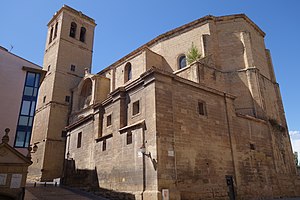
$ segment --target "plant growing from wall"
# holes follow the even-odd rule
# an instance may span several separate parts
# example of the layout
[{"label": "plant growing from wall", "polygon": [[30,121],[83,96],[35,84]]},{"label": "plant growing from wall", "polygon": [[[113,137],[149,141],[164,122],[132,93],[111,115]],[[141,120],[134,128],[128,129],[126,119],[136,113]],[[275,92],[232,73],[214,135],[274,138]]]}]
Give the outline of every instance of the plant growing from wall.
[{"label": "plant growing from wall", "polygon": [[269,121],[273,128],[281,132],[283,132],[287,129],[276,121],[278,120],[273,119],[269,119]]},{"label": "plant growing from wall", "polygon": [[298,159],[298,152],[294,152],[294,160],[297,167],[299,162]]},{"label": "plant growing from wall", "polygon": [[188,50],[187,57],[187,63],[190,64],[196,61],[200,60],[201,56],[201,54],[196,46],[192,43],[192,45],[190,49]]}]

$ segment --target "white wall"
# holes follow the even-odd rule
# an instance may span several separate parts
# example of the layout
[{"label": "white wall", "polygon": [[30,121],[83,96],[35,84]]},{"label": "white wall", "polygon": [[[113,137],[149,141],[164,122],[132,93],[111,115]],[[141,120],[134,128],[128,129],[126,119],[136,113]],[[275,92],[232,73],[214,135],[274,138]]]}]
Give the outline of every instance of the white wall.
[{"label": "white wall", "polygon": [[[9,139],[9,143],[12,147],[14,144],[16,129],[19,115],[21,100],[22,102],[22,96],[26,75],[26,71],[21,69],[24,66],[36,69],[40,69],[40,67],[7,51],[0,46],[0,140],[3,137],[5,128],[10,128]],[[27,149],[17,149],[21,152],[25,154],[27,153]]]}]

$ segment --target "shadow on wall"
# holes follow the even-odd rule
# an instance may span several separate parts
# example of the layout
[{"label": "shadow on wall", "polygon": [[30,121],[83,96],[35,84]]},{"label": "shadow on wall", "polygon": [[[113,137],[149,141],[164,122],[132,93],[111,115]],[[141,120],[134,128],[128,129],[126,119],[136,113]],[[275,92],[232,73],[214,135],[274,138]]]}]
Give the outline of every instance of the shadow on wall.
[{"label": "shadow on wall", "polygon": [[111,190],[99,187],[99,182],[97,172],[97,167],[93,170],[83,169],[76,169],[75,159],[74,161],[73,159],[69,160],[65,159],[65,171],[64,176],[62,182],[62,184],[66,186],[78,188],[83,190],[108,199],[115,200],[135,200],[135,195],[128,193]]},{"label": "shadow on wall", "polygon": [[15,198],[4,195],[0,194],[0,199],[3,200],[14,200]]}]

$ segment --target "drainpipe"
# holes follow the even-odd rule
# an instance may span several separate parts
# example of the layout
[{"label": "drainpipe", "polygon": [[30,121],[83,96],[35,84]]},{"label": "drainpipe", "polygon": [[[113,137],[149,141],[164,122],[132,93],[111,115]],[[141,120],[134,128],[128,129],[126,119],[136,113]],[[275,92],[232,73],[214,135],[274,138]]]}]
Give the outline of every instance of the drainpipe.
[{"label": "drainpipe", "polygon": [[236,174],[235,163],[233,151],[232,142],[231,128],[229,120],[228,105],[226,97],[226,93],[224,93],[224,101],[225,105],[226,119],[228,131],[229,139],[230,143],[230,147],[231,151],[232,161],[234,176],[235,184],[236,182]]},{"label": "drainpipe", "polygon": [[[63,169],[62,180],[62,184],[66,184],[66,173],[68,161],[67,160],[69,159],[69,155],[70,139],[70,135],[67,131],[63,130],[63,134],[62,135],[64,138],[65,145],[64,146],[64,152]],[[68,114],[67,125],[71,124],[70,123],[70,116],[72,112],[73,106],[73,101],[74,93],[71,89],[71,94],[70,98]],[[66,156],[66,149],[67,151],[67,159]]]},{"label": "drainpipe", "polygon": [[[142,155],[142,159],[143,175],[143,187],[142,189],[141,200],[145,199],[144,198],[144,193],[146,189],[146,172],[145,159],[146,155],[145,157],[145,152],[143,152]],[[143,125],[142,132],[142,147],[146,148],[145,147],[145,132],[144,127]]]}]

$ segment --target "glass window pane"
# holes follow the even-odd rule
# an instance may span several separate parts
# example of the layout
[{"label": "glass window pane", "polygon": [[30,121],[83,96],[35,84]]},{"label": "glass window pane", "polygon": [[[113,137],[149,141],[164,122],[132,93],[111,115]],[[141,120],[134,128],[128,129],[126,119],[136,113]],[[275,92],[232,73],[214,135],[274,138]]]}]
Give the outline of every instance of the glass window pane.
[{"label": "glass window pane", "polygon": [[32,102],[32,103],[30,111],[30,116],[34,116],[35,110],[35,103],[37,102],[33,101]]},{"label": "glass window pane", "polygon": [[186,67],[186,57],[185,56],[181,56],[179,60],[180,69]]},{"label": "glass window pane", "polygon": [[18,131],[16,135],[16,141],[15,146],[19,147],[23,147],[25,140],[25,135],[26,135],[24,131]]},{"label": "glass window pane", "polygon": [[25,147],[28,147],[29,146],[31,133],[29,132],[27,132],[25,143]]},{"label": "glass window pane", "polygon": [[28,126],[32,126],[33,121],[33,117],[29,117],[29,119]]},{"label": "glass window pane", "polygon": [[37,96],[38,88],[34,88],[33,96],[36,97]]},{"label": "glass window pane", "polygon": [[27,126],[28,121],[28,117],[26,116],[20,116],[18,125]]},{"label": "glass window pane", "polygon": [[36,74],[35,85],[35,87],[39,87],[39,84],[40,74]]},{"label": "glass window pane", "polygon": [[22,105],[21,114],[24,115],[29,115],[30,105],[30,103],[32,102],[28,101],[23,100]]},{"label": "glass window pane", "polygon": [[128,80],[131,80],[132,78],[132,70],[130,66],[128,69]]},{"label": "glass window pane", "polygon": [[27,75],[26,82],[26,86],[34,86],[35,78],[35,73],[28,72]]},{"label": "glass window pane", "polygon": [[33,90],[33,88],[31,87],[25,87],[24,91],[24,95],[28,96],[32,96]]},{"label": "glass window pane", "polygon": [[139,113],[140,112],[139,101],[137,101],[133,103],[133,109],[132,112],[133,110],[132,114],[133,116]]}]

